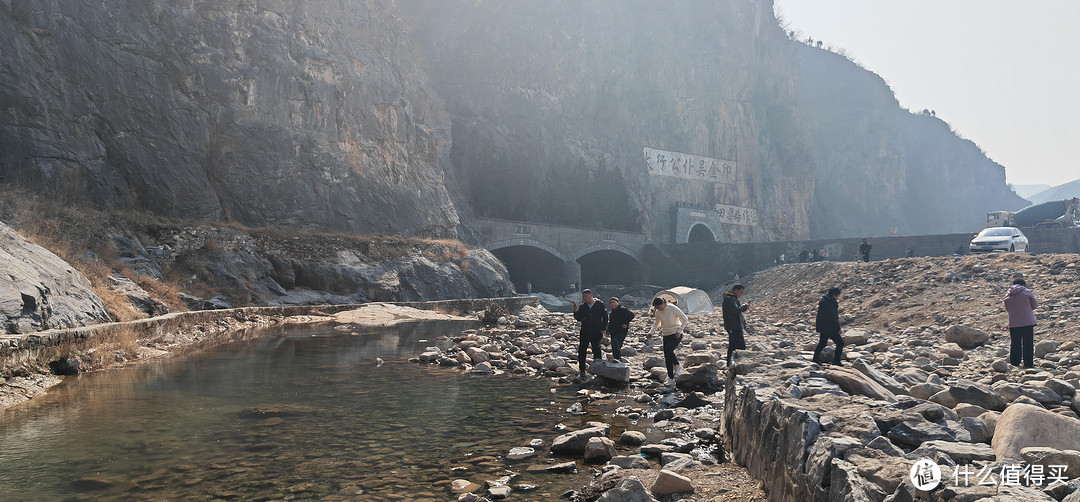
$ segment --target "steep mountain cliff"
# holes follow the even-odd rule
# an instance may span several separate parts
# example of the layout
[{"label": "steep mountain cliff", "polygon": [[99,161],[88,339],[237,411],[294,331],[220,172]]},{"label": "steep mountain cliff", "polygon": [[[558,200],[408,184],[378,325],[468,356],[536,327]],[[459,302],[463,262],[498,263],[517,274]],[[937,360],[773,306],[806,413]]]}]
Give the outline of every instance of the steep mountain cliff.
[{"label": "steep mountain cliff", "polygon": [[776,23],[771,0],[621,0],[517,2],[490,0],[309,0],[188,0],[183,2],[103,0],[0,0],[0,181],[47,195],[62,203],[110,208],[144,208],[174,219],[235,221],[250,226],[452,237],[473,215],[645,232],[653,243],[687,239],[686,219],[711,218],[716,239],[723,242],[969,230],[980,223],[984,211],[1021,205],[1005,186],[1002,167],[985,158],[974,143],[956,137],[942,120],[903,111],[882,79],[839,56],[790,41]]},{"label": "steep mountain cliff", "polygon": [[459,220],[444,185],[442,167],[447,157],[450,129],[438,98],[433,96],[392,3],[368,1],[193,0],[181,2],[105,0],[3,0],[0,11],[0,179],[74,203],[92,203],[99,207],[142,207],[166,216],[211,220],[233,220],[249,225],[437,236],[453,235]]},{"label": "steep mountain cliff", "polygon": [[[427,56],[435,89],[446,101],[453,125],[450,172],[478,215],[621,230],[642,228],[654,242],[672,241],[672,211],[678,202],[709,208],[718,203],[758,209],[758,226],[728,225],[717,229],[719,241],[805,238],[813,183],[795,114],[798,65],[793,47],[777,25],[770,0],[657,2],[641,0],[555,1],[535,2],[408,0],[398,3],[415,26],[414,36]],[[738,162],[732,179],[717,183],[650,174],[642,149],[647,148]]]},{"label": "steep mountain cliff", "polygon": [[957,136],[945,122],[928,113],[913,114],[900,107],[892,91],[879,76],[858,66],[841,55],[798,43],[800,69],[799,97],[802,122],[815,167],[815,191],[809,234],[814,238],[880,236],[895,232],[902,234],[923,234],[971,231],[983,227],[987,211],[1023,207],[1024,201],[1006,186],[1004,167],[987,158],[975,143]]}]

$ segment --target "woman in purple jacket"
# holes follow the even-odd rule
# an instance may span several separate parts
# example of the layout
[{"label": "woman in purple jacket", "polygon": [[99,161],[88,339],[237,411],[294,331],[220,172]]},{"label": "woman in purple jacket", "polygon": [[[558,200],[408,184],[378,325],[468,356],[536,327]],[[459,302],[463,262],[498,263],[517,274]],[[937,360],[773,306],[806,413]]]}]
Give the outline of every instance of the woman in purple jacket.
[{"label": "woman in purple jacket", "polygon": [[1029,368],[1033,366],[1033,331],[1036,324],[1034,309],[1038,307],[1038,301],[1033,293],[1027,288],[1024,279],[1015,279],[1004,300],[1005,306],[1009,316],[1009,327],[1011,339],[1010,362],[1013,366],[1020,366],[1022,354],[1024,368]]}]

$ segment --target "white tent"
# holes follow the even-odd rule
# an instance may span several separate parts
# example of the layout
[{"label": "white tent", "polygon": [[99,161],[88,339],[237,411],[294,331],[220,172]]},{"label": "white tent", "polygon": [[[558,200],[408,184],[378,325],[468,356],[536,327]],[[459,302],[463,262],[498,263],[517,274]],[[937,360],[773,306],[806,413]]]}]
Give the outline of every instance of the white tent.
[{"label": "white tent", "polygon": [[[653,298],[662,297],[668,302],[677,305],[685,314],[705,314],[715,312],[710,298],[706,292],[700,289],[693,288],[682,286],[678,286],[658,292]],[[653,309],[650,306],[650,314]]]}]

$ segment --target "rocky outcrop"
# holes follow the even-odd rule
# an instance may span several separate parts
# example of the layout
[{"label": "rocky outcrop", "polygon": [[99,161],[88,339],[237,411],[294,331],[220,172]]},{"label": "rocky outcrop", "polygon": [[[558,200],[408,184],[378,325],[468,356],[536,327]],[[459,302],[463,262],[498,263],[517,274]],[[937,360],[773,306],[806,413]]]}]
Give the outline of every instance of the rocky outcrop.
[{"label": "rocky outcrop", "polygon": [[[187,277],[224,296],[223,300],[232,305],[302,305],[359,303],[370,301],[410,301],[499,297],[515,295],[505,268],[490,252],[480,248],[469,248],[456,241],[413,239],[394,237],[358,237],[341,234],[296,233],[262,230],[247,230],[209,225],[196,227],[157,228],[143,235],[117,231],[107,245],[121,255],[137,257],[139,265],[135,270],[147,275],[166,275]],[[189,298],[192,309],[220,308],[207,301]]]},{"label": "rocky outcrop", "polygon": [[4,181],[54,195],[58,200],[117,208],[140,207],[171,217],[236,221],[249,225],[412,235],[452,235],[459,219],[444,184],[442,167],[448,157],[450,126],[438,98],[434,95],[393,3],[316,0],[302,2],[198,0],[180,3],[156,1],[17,0],[0,3],[0,76],[4,113],[0,115],[0,172]]},{"label": "rocky outcrop", "polygon": [[90,282],[69,264],[44,248],[26,240],[10,227],[0,221],[0,267],[4,272],[0,278],[0,319],[5,333],[25,333],[47,329],[77,327],[109,320],[102,300],[91,288]]}]

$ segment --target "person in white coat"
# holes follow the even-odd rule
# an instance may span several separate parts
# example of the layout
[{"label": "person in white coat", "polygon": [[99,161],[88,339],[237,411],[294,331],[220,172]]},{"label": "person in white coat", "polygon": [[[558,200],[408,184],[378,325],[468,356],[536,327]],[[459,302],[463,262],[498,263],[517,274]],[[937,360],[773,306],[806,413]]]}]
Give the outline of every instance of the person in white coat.
[{"label": "person in white coat", "polygon": [[667,385],[674,384],[674,377],[683,371],[674,352],[681,340],[683,331],[689,321],[685,313],[675,305],[670,305],[662,298],[658,297],[653,300],[654,314],[655,319],[654,324],[647,336],[648,341],[659,328],[662,338],[664,355],[668,378]]}]

